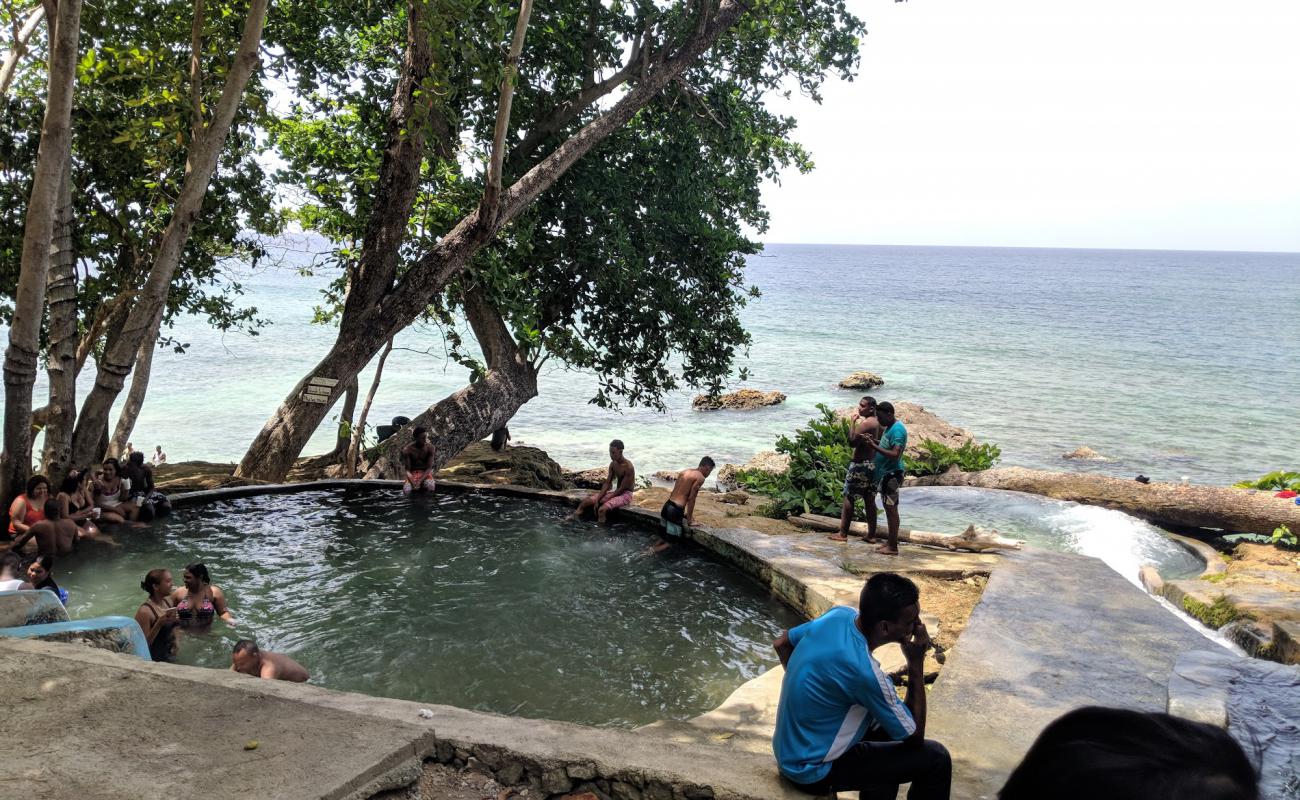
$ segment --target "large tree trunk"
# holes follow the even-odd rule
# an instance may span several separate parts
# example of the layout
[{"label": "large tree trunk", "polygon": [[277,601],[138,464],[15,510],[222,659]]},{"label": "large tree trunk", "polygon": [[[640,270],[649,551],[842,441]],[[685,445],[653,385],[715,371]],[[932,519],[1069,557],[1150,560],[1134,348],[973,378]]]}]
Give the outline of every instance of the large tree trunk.
[{"label": "large tree trunk", "polygon": [[63,177],[68,168],[71,142],[71,117],[79,44],[81,0],[62,0],[52,27],[47,101],[25,226],[19,276],[4,363],[5,404],[3,454],[0,458],[0,479],[3,483],[3,507],[0,511],[0,522],[6,523],[10,499],[23,490],[32,463],[32,392],[38,368],[39,336],[43,314],[57,206]]},{"label": "large tree trunk", "polygon": [[360,450],[369,413],[381,382],[383,370],[387,359],[393,348],[393,342],[391,338],[379,358],[376,370],[363,405],[357,424],[351,432],[343,473],[343,477],[350,478],[354,477],[360,456]]},{"label": "large tree trunk", "polygon": [[97,442],[98,433],[106,428],[109,413],[129,374],[140,347],[154,329],[153,321],[165,305],[171,281],[192,228],[201,210],[211,176],[216,166],[249,78],[260,63],[259,50],[269,0],[251,0],[240,43],[230,68],[212,119],[190,146],[186,164],[186,175],[170,221],[154,254],[151,269],[141,292],[112,346],[107,347],[97,370],[95,383],[79,414],[73,438],[73,456],[76,463],[89,463],[101,455]]},{"label": "large tree trunk", "polygon": [[942,474],[908,480],[908,485],[927,486],[965,486],[1023,492],[1114,509],[1163,525],[1270,534],[1279,525],[1288,525],[1292,531],[1300,531],[1300,508],[1293,501],[1274,498],[1271,492],[1250,493],[1245,490],[1212,486],[1159,483],[1142,484],[1136,481],[1091,474],[1051,472],[1011,467],[968,473],[955,470]]},{"label": "large tree trunk", "polygon": [[537,372],[524,357],[511,336],[499,312],[477,293],[471,293],[464,298],[465,312],[488,362],[488,369],[483,377],[432,406],[384,442],[378,455],[365,476],[370,479],[401,477],[404,473],[400,457],[401,450],[412,440],[412,432],[416,426],[426,428],[435,450],[434,469],[440,468],[472,443],[481,440],[508,423],[524,404],[537,395]]},{"label": "large tree trunk", "polygon": [[145,400],[151,375],[152,359],[157,348],[157,328],[154,334],[141,343],[132,373],[132,382],[108,446],[109,455],[120,458],[123,454]]},{"label": "large tree trunk", "polygon": [[346,387],[343,407],[340,413],[335,445],[327,457],[343,460],[346,457],[353,434],[355,413],[359,392],[358,380],[354,378]]},{"label": "large tree trunk", "polygon": [[47,299],[49,310],[49,340],[46,365],[49,387],[45,416],[42,468],[44,474],[57,486],[70,469],[71,441],[76,411],[76,357],[78,341],[76,254],[74,250],[70,170],[64,170],[54,233],[54,253],[47,284]]},{"label": "large tree trunk", "polygon": [[[312,375],[329,377],[344,385],[373,357],[386,340],[412,323],[467,265],[476,253],[590,150],[623,125],[712,46],[746,11],[737,0],[723,0],[716,10],[675,53],[657,59],[644,71],[642,80],[610,108],[581,129],[500,194],[500,199],[469,213],[407,270],[391,290],[360,276],[351,283],[338,338],[327,355],[308,376],[301,379],[253,441],[235,473],[239,477],[270,482],[281,481],[337,398],[337,392],[324,403],[305,402],[300,395]],[[515,408],[535,393],[535,376],[506,393]],[[475,397],[486,393],[486,387],[464,389]],[[495,385],[501,388],[502,376],[498,374]],[[463,393],[442,402],[448,403]]]}]

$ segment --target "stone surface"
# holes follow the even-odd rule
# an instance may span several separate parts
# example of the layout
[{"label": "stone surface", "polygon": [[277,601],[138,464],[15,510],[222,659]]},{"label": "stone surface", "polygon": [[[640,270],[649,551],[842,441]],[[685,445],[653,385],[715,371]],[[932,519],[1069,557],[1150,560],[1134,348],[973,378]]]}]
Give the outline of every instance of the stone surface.
[{"label": "stone surface", "polygon": [[1078,555],[1029,549],[1003,557],[939,678],[930,698],[927,735],[945,744],[954,755],[954,798],[992,798],[1043,727],[1064,713],[1081,705],[1098,705],[1162,711],[1167,705],[1166,686],[1173,664],[1181,653],[1214,646],[1211,641],[1099,560]]},{"label": "stone surface", "polygon": [[507,447],[500,452],[492,450],[488,441],[484,440],[471,444],[439,470],[439,476],[461,480],[470,480],[483,483],[505,484],[552,489],[563,489],[569,485],[564,476],[561,466],[540,449],[523,445]]},{"label": "stone surface", "polygon": [[1273,634],[1276,659],[1285,664],[1300,664],[1300,622],[1289,620],[1273,622]]},{"label": "stone surface", "polygon": [[[1247,751],[1258,759],[1260,770],[1260,795],[1263,800],[1295,800],[1300,797],[1300,688],[1300,669],[1236,655],[1220,648],[1182,654],[1174,667],[1170,691],[1170,712],[1175,713],[1176,692],[1197,692],[1194,711],[1213,712],[1212,703],[1217,699],[1224,705],[1227,730]],[[1222,725],[1218,720],[1201,719]]]},{"label": "stone surface", "polygon": [[597,489],[601,487],[608,474],[608,467],[595,467],[580,471],[564,471],[564,479],[576,487],[584,489]]},{"label": "stone surface", "polygon": [[884,384],[883,378],[873,373],[864,371],[860,371],[852,373],[844,378],[839,383],[839,388],[849,390],[869,390],[880,386]]},{"label": "stone surface", "polygon": [[1228,727],[1228,682],[1220,680],[1221,676],[1217,669],[1207,668],[1207,664],[1217,663],[1219,653],[1211,651],[1191,651],[1179,657],[1172,670],[1167,690],[1167,711],[1171,714],[1223,728]]},{"label": "stone surface", "polygon": [[653,473],[652,477],[658,481],[669,484],[675,483],[679,475],[678,471],[660,470]]},{"label": "stone surface", "polygon": [[777,405],[785,401],[787,395],[776,391],[764,392],[751,389],[741,389],[736,391],[715,396],[703,395],[696,395],[692,402],[692,407],[698,411],[731,410],[749,410],[768,406]]},{"label": "stone surface", "polygon": [[723,492],[730,492],[739,488],[737,481],[737,473],[742,470],[768,472],[774,474],[781,474],[788,470],[790,461],[790,456],[771,451],[762,451],[754,455],[745,465],[724,464],[718,471],[715,479],[719,490]]},{"label": "stone surface", "polygon": [[1081,446],[1075,450],[1063,455],[1062,458],[1073,460],[1100,461],[1107,461],[1112,460],[1089,447],[1085,446]]},{"label": "stone surface", "polygon": [[[949,423],[932,412],[917,404],[903,401],[892,401],[895,408],[896,418],[903,423],[908,432],[908,443],[905,453],[915,458],[921,455],[921,443],[925,441],[934,441],[949,447],[957,448],[970,441],[975,441],[973,434],[964,429]],[[850,419],[856,414],[857,408],[855,406],[836,410],[835,415],[842,419]]]}]

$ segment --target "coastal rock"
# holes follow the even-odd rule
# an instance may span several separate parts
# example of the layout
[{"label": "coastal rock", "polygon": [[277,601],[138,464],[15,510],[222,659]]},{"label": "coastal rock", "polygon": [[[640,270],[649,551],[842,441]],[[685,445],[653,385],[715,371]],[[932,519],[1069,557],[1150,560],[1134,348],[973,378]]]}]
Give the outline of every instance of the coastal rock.
[{"label": "coastal rock", "polygon": [[1109,461],[1109,458],[1086,446],[1082,446],[1071,452],[1064,454],[1061,458],[1075,460],[1100,461]]},{"label": "coastal rock", "polygon": [[839,382],[839,388],[849,390],[867,390],[875,388],[884,384],[883,378],[873,373],[864,371],[851,373]]},{"label": "coastal rock", "polygon": [[733,392],[716,396],[704,395],[697,395],[692,402],[692,407],[697,411],[730,410],[746,410],[779,404],[785,401],[787,395],[776,391],[766,392],[750,389],[741,389]]},{"label": "coastal rock", "polygon": [[770,451],[764,451],[755,455],[744,465],[725,464],[717,471],[716,480],[718,491],[726,493],[738,490],[737,473],[742,470],[750,471],[754,470],[768,472],[774,474],[782,474],[788,470],[790,461],[789,456]]},{"label": "coastal rock", "polygon": [[439,472],[439,478],[487,483],[508,484],[549,489],[563,489],[568,487],[562,468],[541,449],[524,445],[508,447],[499,452],[492,450],[489,442],[485,440],[473,443],[450,461]]},{"label": "coastal rock", "polygon": [[[916,458],[922,454],[921,443],[927,441],[934,441],[952,448],[958,448],[968,442],[972,442],[976,440],[971,432],[949,423],[920,405],[903,401],[892,401],[894,406],[897,419],[903,423],[908,433],[908,444],[905,452],[910,457]],[[856,414],[857,407],[841,408],[835,412],[837,418],[849,420]]]},{"label": "coastal rock", "polygon": [[608,474],[608,467],[595,467],[580,471],[564,471],[563,476],[569,483],[578,488],[589,489],[600,489]]},{"label": "coastal rock", "polygon": [[653,473],[652,477],[656,480],[671,484],[676,482],[679,476],[679,472],[675,471],[661,470]]},{"label": "coastal rock", "polygon": [[746,492],[741,490],[734,490],[718,494],[717,502],[725,504],[740,505],[747,505],[751,496]]}]

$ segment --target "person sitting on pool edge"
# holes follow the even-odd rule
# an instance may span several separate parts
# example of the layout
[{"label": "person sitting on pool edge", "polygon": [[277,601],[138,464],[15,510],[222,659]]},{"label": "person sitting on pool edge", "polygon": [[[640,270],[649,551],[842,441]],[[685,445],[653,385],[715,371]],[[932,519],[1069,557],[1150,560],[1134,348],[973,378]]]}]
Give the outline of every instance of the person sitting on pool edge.
[{"label": "person sitting on pool edge", "polygon": [[[908,800],[945,800],[949,797],[952,767],[948,751],[936,741],[924,739],[927,713],[923,661],[931,640],[920,618],[919,592],[913,581],[893,573],[875,573],[861,590],[858,610],[838,605],[814,620],[786,631],[773,645],[785,669],[772,747],[782,774],[810,794],[824,795],[836,791],[858,791],[864,800],[895,797],[901,784],[911,782]],[[907,663],[907,697],[900,701],[894,686],[870,651],[894,641],[900,644]]]},{"label": "person sitting on pool edge", "polygon": [[308,672],[303,666],[287,655],[261,650],[253,640],[244,639],[237,641],[232,650],[232,663],[231,670],[263,679],[273,679],[294,682],[306,682],[310,677]]},{"label": "person sitting on pool edge", "polygon": [[[684,526],[694,525],[693,514],[698,493],[704,482],[713,470],[715,463],[711,457],[706,456],[701,459],[697,468],[685,470],[678,474],[671,493],[661,509],[661,518],[664,522],[666,535],[671,538],[681,538]],[[660,552],[670,546],[669,540],[661,540],[652,547],[655,552]]]},{"label": "person sitting on pool edge", "polygon": [[407,473],[402,488],[403,494],[408,495],[416,491],[434,492],[436,485],[433,466],[435,451],[427,439],[427,430],[423,427],[416,427],[413,432],[413,441],[401,450],[401,461]]},{"label": "person sitting on pool edge", "polygon": [[624,457],[624,444],[620,439],[610,441],[609,452],[611,460],[606,477],[600,489],[595,493],[582,500],[576,510],[566,517],[567,522],[581,517],[588,509],[595,509],[599,524],[605,524],[609,511],[629,505],[632,501],[635,482],[635,468],[632,462]]}]

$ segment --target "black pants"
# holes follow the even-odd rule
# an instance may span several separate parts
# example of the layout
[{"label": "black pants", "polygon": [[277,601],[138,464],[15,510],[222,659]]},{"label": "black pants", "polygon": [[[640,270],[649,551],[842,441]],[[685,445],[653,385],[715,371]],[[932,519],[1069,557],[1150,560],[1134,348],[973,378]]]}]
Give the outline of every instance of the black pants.
[{"label": "black pants", "polygon": [[950,755],[944,746],[936,741],[927,739],[920,743],[863,740],[847,750],[832,763],[829,776],[813,784],[796,784],[799,788],[812,794],[826,794],[832,791],[859,791],[860,800],[894,800],[902,783],[911,783],[907,800],[949,800],[952,767]]}]

